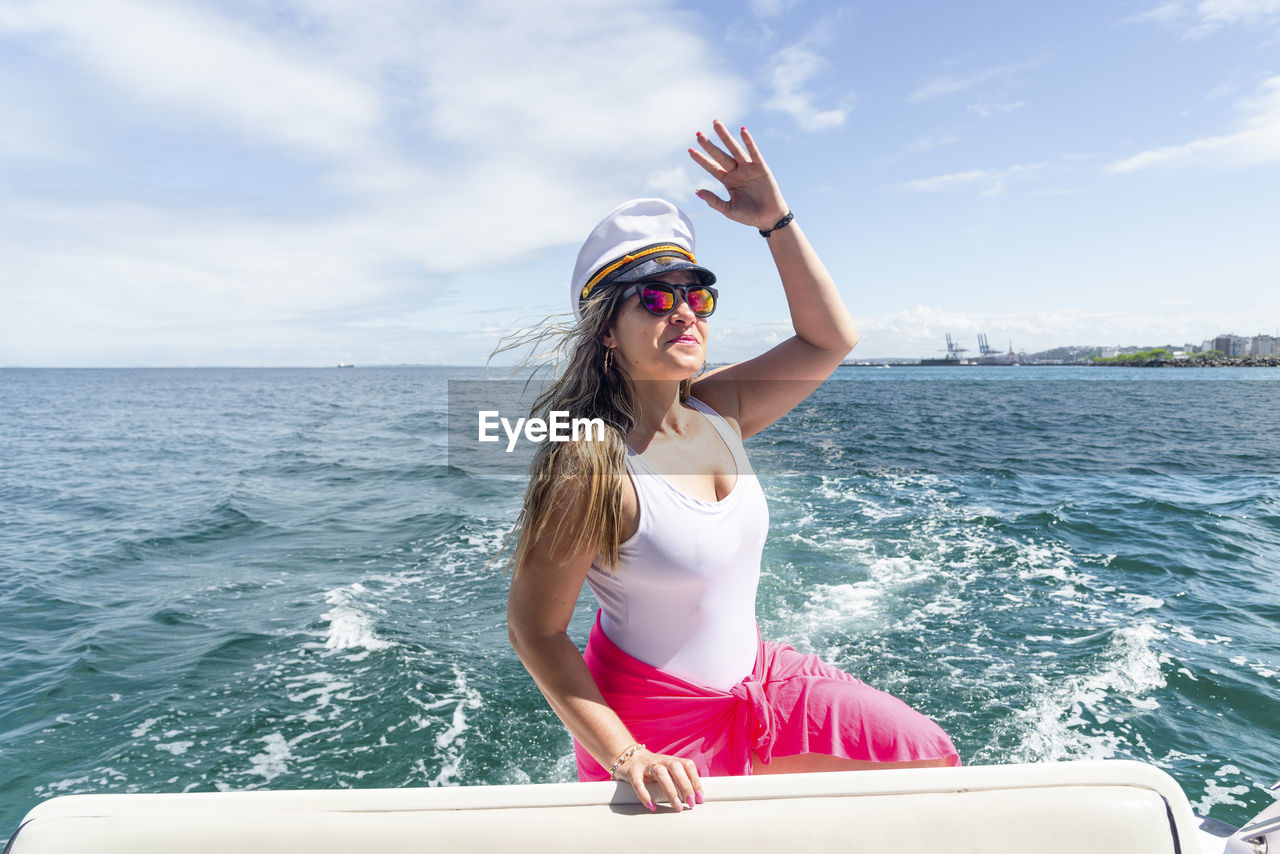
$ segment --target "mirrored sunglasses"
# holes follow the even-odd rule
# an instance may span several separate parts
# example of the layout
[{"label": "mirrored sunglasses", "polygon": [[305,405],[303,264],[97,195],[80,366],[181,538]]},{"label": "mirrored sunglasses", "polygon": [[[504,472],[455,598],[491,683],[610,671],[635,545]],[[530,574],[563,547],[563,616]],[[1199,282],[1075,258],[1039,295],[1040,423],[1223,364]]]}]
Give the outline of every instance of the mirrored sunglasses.
[{"label": "mirrored sunglasses", "polygon": [[623,302],[633,294],[639,294],[641,305],[651,314],[661,317],[668,315],[678,306],[677,294],[684,300],[694,314],[699,317],[708,317],[715,311],[718,294],[716,289],[707,285],[673,285],[659,281],[637,282],[628,288],[620,297]]}]

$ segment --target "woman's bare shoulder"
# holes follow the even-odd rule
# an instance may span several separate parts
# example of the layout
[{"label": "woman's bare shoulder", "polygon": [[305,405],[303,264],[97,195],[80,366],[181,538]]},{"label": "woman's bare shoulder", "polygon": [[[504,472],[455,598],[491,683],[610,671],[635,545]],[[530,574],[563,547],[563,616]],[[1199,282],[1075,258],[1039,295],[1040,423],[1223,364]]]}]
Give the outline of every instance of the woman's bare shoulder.
[{"label": "woman's bare shoulder", "polygon": [[707,374],[695,381],[692,387],[692,396],[710,407],[730,424],[741,438],[739,389],[737,383],[725,378],[718,378],[716,374],[725,369],[721,368]]}]

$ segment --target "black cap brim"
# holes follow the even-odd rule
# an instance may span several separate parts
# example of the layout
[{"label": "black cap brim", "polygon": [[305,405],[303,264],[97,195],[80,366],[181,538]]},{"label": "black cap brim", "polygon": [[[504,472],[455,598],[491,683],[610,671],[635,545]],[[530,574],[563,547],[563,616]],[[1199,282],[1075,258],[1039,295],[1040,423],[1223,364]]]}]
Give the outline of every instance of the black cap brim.
[{"label": "black cap brim", "polygon": [[676,255],[659,255],[640,260],[632,266],[625,267],[606,281],[613,283],[630,283],[654,277],[665,273],[686,270],[694,272],[702,285],[713,285],[716,281],[716,276],[710,270],[691,262],[686,258]]}]

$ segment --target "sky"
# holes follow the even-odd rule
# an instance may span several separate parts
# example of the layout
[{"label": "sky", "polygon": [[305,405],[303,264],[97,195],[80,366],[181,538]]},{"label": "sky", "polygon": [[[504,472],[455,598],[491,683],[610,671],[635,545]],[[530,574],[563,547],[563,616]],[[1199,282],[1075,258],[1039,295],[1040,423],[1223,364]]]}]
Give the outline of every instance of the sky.
[{"label": "sky", "polygon": [[482,364],[506,333],[568,309],[568,282],[582,238],[605,213],[627,198],[661,195],[687,210],[697,227],[699,262],[716,272],[722,297],[709,336],[713,363],[746,359],[791,334],[785,299],[764,242],[752,229],[726,221],[692,194],[714,184],[685,153],[715,118],[751,129],[795,214],[834,277],[862,332],[854,358],[937,356],[947,334],[974,353],[980,332],[1001,349],[1198,343],[1217,334],[1277,334],[1280,312],[1280,0],[1077,0],[1071,3],[770,0],[688,3],[660,0],[235,0],[0,0],[0,366]]}]

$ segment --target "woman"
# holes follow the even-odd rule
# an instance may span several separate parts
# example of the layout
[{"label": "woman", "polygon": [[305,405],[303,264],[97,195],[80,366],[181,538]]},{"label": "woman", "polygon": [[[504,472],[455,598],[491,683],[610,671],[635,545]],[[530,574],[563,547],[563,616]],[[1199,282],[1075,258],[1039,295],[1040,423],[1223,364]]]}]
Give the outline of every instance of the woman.
[{"label": "woman", "polygon": [[[676,812],[703,800],[702,775],[959,764],[955,749],[943,730],[902,703],[811,657],[759,639],[753,603],[768,520],[764,497],[742,450],[742,441],[776,421],[821,384],[858,341],[855,326],[827,272],[795,222],[768,167],[745,127],[738,142],[718,120],[713,126],[724,148],[699,132],[693,158],[725,187],[729,200],[699,190],[702,201],[731,220],[758,228],[767,241],[787,295],[795,336],[752,360],[702,374],[716,293],[714,274],[696,263],[691,223],[680,211],[657,199],[624,203],[597,226],[581,250],[570,292],[576,318],[567,369],[535,407],[603,419],[613,427],[603,441],[543,444],[535,457],[515,554],[508,613],[511,644],[574,739],[581,779],[625,779],[652,811],[645,781],[657,783]],[[585,653],[579,653],[566,631],[584,580],[603,605]]]}]

